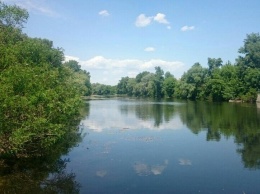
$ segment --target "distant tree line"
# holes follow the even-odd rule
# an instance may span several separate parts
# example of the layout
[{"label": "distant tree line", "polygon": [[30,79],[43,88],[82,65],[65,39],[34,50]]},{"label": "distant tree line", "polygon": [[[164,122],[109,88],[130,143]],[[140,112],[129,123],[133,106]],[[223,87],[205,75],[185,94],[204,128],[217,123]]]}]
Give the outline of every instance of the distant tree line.
[{"label": "distant tree line", "polygon": [[221,58],[208,58],[208,67],[202,67],[200,63],[196,63],[178,80],[169,72],[164,73],[164,72],[159,66],[155,68],[155,73],[145,71],[138,74],[135,78],[123,77],[121,79],[117,85],[117,94],[139,97],[154,97],[158,98],[167,97],[174,97],[182,99],[198,100],[221,101],[235,100],[252,101],[256,101],[257,94],[260,90],[260,37],[259,33],[253,33],[248,35],[244,41],[244,45],[238,51],[241,55],[237,57],[235,65],[228,62],[224,64]]},{"label": "distant tree line", "polygon": [[95,83],[91,84],[92,91],[92,95],[105,95],[103,96],[115,95],[117,90],[117,87],[115,86],[107,85],[98,83]]}]

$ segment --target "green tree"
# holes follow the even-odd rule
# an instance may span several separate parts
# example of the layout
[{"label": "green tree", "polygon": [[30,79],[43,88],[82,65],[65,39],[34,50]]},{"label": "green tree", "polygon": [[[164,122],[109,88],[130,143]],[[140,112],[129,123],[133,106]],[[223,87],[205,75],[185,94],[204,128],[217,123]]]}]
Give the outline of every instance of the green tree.
[{"label": "green tree", "polygon": [[23,28],[24,23],[26,23],[29,16],[28,12],[24,9],[22,9],[19,7],[15,5],[7,5],[0,1],[0,27],[2,28],[3,26],[16,28],[20,29]]},{"label": "green tree", "polygon": [[154,83],[155,81],[154,85],[155,83],[155,97],[159,98],[163,97],[163,89],[162,91],[163,87],[164,75],[164,71],[160,68],[162,67],[156,66],[155,69],[155,78]]},{"label": "green tree", "polygon": [[128,90],[127,85],[129,78],[130,77],[122,77],[118,84],[117,85],[117,94],[127,94],[127,88]]},{"label": "green tree", "polygon": [[21,32],[21,24],[25,22],[27,12],[19,7],[8,6],[1,4],[1,12],[0,16],[1,20],[0,40],[0,133],[0,156],[17,157],[25,157],[38,156],[48,152],[56,143],[72,130],[75,123],[79,118],[79,108],[82,102],[80,96],[82,95],[81,86],[76,86],[80,83],[76,79],[75,73],[70,69],[63,66],[62,63],[64,56],[62,49],[53,47],[53,42],[46,39],[31,38]]},{"label": "green tree", "polygon": [[204,97],[205,86],[205,82],[207,74],[207,70],[200,65],[199,63],[195,63],[187,72],[183,74],[179,83],[177,86],[180,87],[176,90],[179,91],[176,93],[177,97],[188,99],[197,100],[195,99],[200,99]]},{"label": "green tree", "polygon": [[241,86],[242,87],[238,78],[238,70],[237,66],[233,65],[229,62],[223,66],[222,67],[220,72],[219,79],[222,79],[224,82],[224,88],[223,95],[223,99],[227,101],[233,99],[237,99],[241,90]]},{"label": "green tree", "polygon": [[66,62],[65,61],[64,66],[66,66],[70,68],[74,71],[77,72],[81,70],[81,67],[77,61],[73,60],[70,60]]},{"label": "green tree", "polygon": [[240,94],[240,97],[245,101],[255,101],[257,96],[257,92],[259,92],[260,84],[259,80],[260,58],[260,37],[259,33],[251,33],[253,34],[248,34],[245,40],[244,41],[244,46],[240,48],[238,52],[243,55],[237,58],[237,65],[239,69],[239,77],[240,81],[243,85],[243,89]]},{"label": "green tree", "polygon": [[208,58],[208,65],[209,67],[208,72],[209,76],[211,76],[214,70],[220,67],[221,67],[223,62],[221,58],[215,59],[217,58]]},{"label": "green tree", "polygon": [[82,70],[81,67],[78,62],[74,60],[70,60],[70,61],[64,63],[63,66],[71,70],[73,75],[73,79],[72,81],[74,82],[74,86],[78,87],[82,96],[87,96],[91,95],[92,91],[92,87],[90,81],[90,73],[85,70]]},{"label": "green tree", "polygon": [[166,79],[170,77],[175,77],[168,71],[167,71],[164,76],[165,78]]},{"label": "green tree", "polygon": [[149,74],[149,72],[148,71],[144,71],[140,73],[136,76],[136,78],[135,79],[137,83],[140,83],[143,77]]},{"label": "green tree", "polygon": [[172,76],[166,76],[168,77],[164,79],[163,86],[163,90],[165,93],[165,95],[171,98],[174,94],[175,89],[177,80]]},{"label": "green tree", "polygon": [[95,95],[112,95],[116,94],[116,86],[112,86],[98,83],[94,83],[93,85],[92,83],[92,94]]},{"label": "green tree", "polygon": [[238,52],[243,55],[238,57],[237,62],[240,67],[249,68],[260,68],[260,37],[259,33],[250,33],[252,34],[247,34],[247,36],[245,40],[244,41],[244,46],[240,48]]},{"label": "green tree", "polygon": [[133,95],[133,91],[136,84],[136,82],[135,78],[129,78],[127,84],[127,93],[130,97],[131,96]]}]

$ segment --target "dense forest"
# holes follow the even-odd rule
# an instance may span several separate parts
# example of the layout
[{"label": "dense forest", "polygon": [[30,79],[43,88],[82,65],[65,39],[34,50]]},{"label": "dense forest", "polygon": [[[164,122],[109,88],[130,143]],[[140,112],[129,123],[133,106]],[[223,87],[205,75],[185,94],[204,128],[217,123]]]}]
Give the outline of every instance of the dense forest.
[{"label": "dense forest", "polygon": [[90,76],[88,72],[81,70],[79,64],[72,61],[64,62],[64,56],[62,48],[53,48],[53,42],[46,39],[32,38],[23,33],[22,30],[29,16],[27,11],[16,6],[10,6],[0,2],[0,103],[0,157],[25,157],[29,155],[33,155],[42,154],[59,142],[69,132],[74,132],[78,124],[82,102],[81,95],[87,95],[91,93],[90,80]]},{"label": "dense forest", "polygon": [[208,58],[208,67],[204,67],[199,63],[195,63],[178,81],[171,72],[165,71],[161,67],[157,66],[154,73],[146,71],[139,73],[135,78],[123,77],[116,86],[112,86],[96,83],[90,84],[90,73],[82,69],[78,62],[73,60],[65,62],[63,49],[54,47],[52,41],[45,39],[28,37],[22,30],[29,16],[28,12],[15,5],[6,5],[0,1],[0,125],[0,156],[8,156],[23,157],[29,154],[44,153],[61,139],[69,132],[75,132],[80,116],[80,108],[82,104],[82,96],[95,95],[125,95],[137,97],[176,98],[195,100],[222,101],[234,100],[255,101],[257,94],[260,90],[260,36],[258,32],[247,35],[243,46],[238,50],[239,54],[234,65],[229,62],[223,64],[222,58]]}]

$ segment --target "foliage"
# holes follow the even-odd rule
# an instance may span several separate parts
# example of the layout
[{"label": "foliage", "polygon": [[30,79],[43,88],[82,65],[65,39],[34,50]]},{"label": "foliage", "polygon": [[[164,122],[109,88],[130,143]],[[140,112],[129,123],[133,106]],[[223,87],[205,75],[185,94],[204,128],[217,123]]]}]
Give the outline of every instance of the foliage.
[{"label": "foliage", "polygon": [[162,69],[158,66],[159,67],[155,67],[155,73],[151,73],[146,71],[139,73],[135,78],[123,77],[121,79],[117,85],[117,94],[125,94],[130,96],[141,97],[154,97],[159,98],[163,97],[164,93],[163,85],[164,79],[164,73]]},{"label": "foliage", "polygon": [[200,63],[196,63],[186,72],[182,76],[179,80],[175,79],[170,72],[164,73],[160,67],[155,67],[155,73],[151,73],[147,71],[139,73],[135,78],[123,77],[119,82],[117,86],[117,94],[126,94],[130,96],[143,97],[151,97],[160,98],[165,96],[168,97],[174,97],[183,99],[198,100],[220,101],[239,100],[252,102],[256,100],[257,93],[260,93],[260,37],[259,33],[253,33],[248,35],[244,42],[244,46],[239,49],[239,53],[243,55],[238,57],[236,64],[232,64],[228,61],[225,65],[221,58],[208,58],[208,68],[202,67]]},{"label": "foliage", "polygon": [[0,109],[0,155],[22,157],[28,157],[41,154],[45,152],[53,146],[70,131],[72,125],[78,120],[81,103],[80,95],[89,93],[89,74],[81,70],[77,72],[61,64],[64,58],[62,49],[53,47],[53,42],[46,39],[31,38],[21,32],[20,28],[27,18],[27,12],[15,6],[7,6],[0,2],[0,19],[1,23],[0,40]]},{"label": "foliage", "polygon": [[91,95],[92,91],[92,87],[90,81],[90,73],[85,70],[82,70],[81,67],[77,61],[71,60],[62,64],[72,72],[72,77],[70,81],[73,82],[74,87],[77,87],[79,90],[81,95],[83,96],[87,96]]},{"label": "foliage", "polygon": [[177,86],[176,91],[177,91],[175,96],[180,97],[178,98],[193,99],[191,100],[201,99],[203,96],[203,94],[205,86],[205,81],[207,73],[207,70],[200,65],[199,63],[195,63],[186,73],[184,73],[180,80],[180,81]]},{"label": "foliage", "polygon": [[240,97],[244,99],[246,101],[254,101],[256,100],[257,92],[259,92],[260,88],[260,84],[259,80],[260,76],[260,37],[259,33],[251,33],[253,34],[248,34],[246,39],[244,41],[244,46],[239,49],[239,53],[243,55],[237,58],[237,63],[239,70],[238,74],[240,82],[243,83],[243,87],[240,93]]},{"label": "foliage", "polygon": [[0,159],[0,190],[4,193],[79,193],[80,188],[80,184],[76,180],[75,174],[71,172],[66,172],[66,165],[70,160],[65,158],[61,159],[62,155],[65,155],[74,147],[81,141],[85,134],[80,133],[73,131],[75,132],[66,133],[63,138],[59,140],[51,150],[48,150],[48,154],[43,155],[39,157],[22,158],[14,159],[10,158],[4,159]]},{"label": "foliage", "polygon": [[248,34],[245,40],[244,41],[244,46],[240,48],[238,52],[244,56],[239,56],[237,60],[238,65],[245,68],[247,67],[250,68],[260,68],[260,37],[259,33],[251,33],[253,34]]},{"label": "foliage", "polygon": [[11,6],[9,6],[5,4],[0,1],[0,25],[1,27],[4,26],[18,28],[22,28],[24,23],[26,23],[27,19],[28,19],[29,15],[27,11],[15,5]]},{"label": "foliage", "polygon": [[174,94],[177,80],[173,77],[170,76],[170,77],[165,78],[165,79],[163,83],[163,90],[165,94],[165,96],[166,96],[171,98]]},{"label": "foliage", "polygon": [[108,95],[112,95],[116,94],[116,87],[114,86],[107,85],[103,84],[95,83],[91,85],[92,89],[92,94],[95,95],[103,95],[107,96]]}]

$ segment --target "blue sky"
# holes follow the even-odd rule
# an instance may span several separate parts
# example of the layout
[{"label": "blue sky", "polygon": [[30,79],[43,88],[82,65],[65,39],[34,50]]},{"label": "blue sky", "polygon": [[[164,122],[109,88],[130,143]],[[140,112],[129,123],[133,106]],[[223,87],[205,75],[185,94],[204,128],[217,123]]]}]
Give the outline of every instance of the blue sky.
[{"label": "blue sky", "polygon": [[234,62],[239,54],[238,49],[242,46],[247,34],[260,32],[260,0],[200,0],[196,1],[186,0],[72,0],[3,0],[9,4],[16,4],[28,10],[30,17],[24,31],[30,36],[51,39],[56,47],[63,48],[67,60],[72,59],[79,61],[80,65],[91,74],[91,82],[96,82],[113,85],[117,84],[120,78],[125,76],[134,77],[142,71],[154,72],[154,66],[160,66],[165,72],[170,71],[176,78],[180,78],[182,74],[190,68],[194,63],[199,62],[202,66],[207,67],[207,58],[221,58],[225,62],[229,61]]}]

